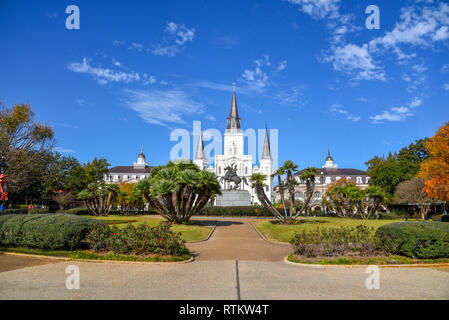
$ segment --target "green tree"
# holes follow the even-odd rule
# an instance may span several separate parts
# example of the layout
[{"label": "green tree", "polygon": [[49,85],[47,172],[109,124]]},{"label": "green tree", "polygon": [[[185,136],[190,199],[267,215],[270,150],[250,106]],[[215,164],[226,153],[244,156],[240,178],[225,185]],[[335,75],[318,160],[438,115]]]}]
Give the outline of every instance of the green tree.
[{"label": "green tree", "polygon": [[155,167],[151,171],[150,176],[142,180],[137,184],[136,189],[144,198],[149,205],[156,210],[156,212],[169,221],[176,223],[188,223],[192,215],[197,214],[212,198],[221,193],[220,189],[220,185],[215,174],[204,170],[202,171],[194,164],[189,160],[180,160],[173,162],[169,162],[164,166]]},{"label": "green tree", "polygon": [[287,218],[287,210],[285,200],[285,185],[283,181],[282,180],[282,176],[286,175],[285,174],[285,171],[283,167],[281,167],[271,176],[273,177],[277,176],[278,180],[278,188],[280,196],[282,208],[284,212],[284,216],[286,220]]},{"label": "green tree", "polygon": [[395,190],[399,183],[413,178],[418,173],[421,163],[428,158],[428,152],[425,146],[427,139],[428,138],[419,140],[400,150],[399,153],[391,154],[391,151],[387,157],[380,157],[376,156],[365,163],[368,166],[367,173],[370,178],[370,185],[375,185],[384,189],[389,199],[393,197]]},{"label": "green tree", "polygon": [[89,184],[87,188],[82,191],[78,194],[78,199],[82,200],[84,204],[91,214],[97,216],[107,216],[111,209],[120,190],[116,184],[107,184],[102,181],[100,182],[94,182]]},{"label": "green tree", "polygon": [[284,223],[287,222],[288,219],[284,216],[276,209],[268,198],[265,193],[265,185],[266,187],[265,181],[267,177],[267,176],[263,174],[256,173],[251,176],[249,180],[250,180],[252,187],[256,192],[256,194],[260,202],[264,207],[265,209],[271,213],[279,220]]},{"label": "green tree", "polygon": [[295,219],[304,212],[309,205],[313,195],[315,188],[315,183],[316,177],[321,174],[320,173],[319,169],[315,167],[308,167],[302,171],[300,178],[306,185],[306,195],[305,199],[304,204],[298,212],[294,218]]},{"label": "green tree", "polygon": [[294,162],[290,160],[286,160],[281,168],[283,169],[283,170],[287,175],[287,177],[286,182],[290,198],[290,217],[292,216],[295,202],[295,187],[297,183],[295,179],[293,179],[293,174],[298,171],[298,165],[294,163]]},{"label": "green tree", "polygon": [[91,162],[87,162],[86,164],[76,166],[71,172],[72,176],[71,185],[71,189],[75,192],[79,192],[85,189],[90,184],[96,182],[104,181],[104,175],[108,173],[108,168],[110,165],[106,159],[102,158],[99,159],[95,158]]},{"label": "green tree", "polygon": [[41,192],[42,184],[40,180],[42,167],[46,153],[50,152],[54,144],[54,133],[50,126],[45,124],[40,123],[34,120],[34,115],[29,104],[17,104],[9,108],[3,105],[0,106],[0,155],[5,157],[8,165],[7,180],[7,184],[10,200],[13,202],[18,202],[39,197]]}]

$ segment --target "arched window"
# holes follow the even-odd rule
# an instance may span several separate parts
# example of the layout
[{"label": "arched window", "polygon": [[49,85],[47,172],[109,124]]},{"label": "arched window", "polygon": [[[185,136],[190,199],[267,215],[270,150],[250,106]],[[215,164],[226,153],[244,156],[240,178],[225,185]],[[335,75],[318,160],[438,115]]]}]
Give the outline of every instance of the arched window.
[{"label": "arched window", "polygon": [[248,173],[248,167],[245,167],[245,175],[249,174]]},{"label": "arched window", "polygon": [[361,177],[357,177],[356,180],[357,184],[362,184],[362,178]]},{"label": "arched window", "polygon": [[295,192],[295,198],[297,199],[301,199],[303,196],[302,192]]},{"label": "arched window", "polygon": [[314,195],[315,199],[320,199],[321,197],[321,192],[315,192]]},{"label": "arched window", "polygon": [[219,176],[221,173],[221,167],[219,165],[218,170]]}]

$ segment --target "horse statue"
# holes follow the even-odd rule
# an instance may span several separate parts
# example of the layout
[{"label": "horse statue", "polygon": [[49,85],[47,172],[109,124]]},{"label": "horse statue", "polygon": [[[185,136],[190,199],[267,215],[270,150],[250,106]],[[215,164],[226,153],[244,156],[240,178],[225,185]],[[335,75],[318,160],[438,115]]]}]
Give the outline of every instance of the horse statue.
[{"label": "horse statue", "polygon": [[240,187],[239,186],[242,181],[247,185],[249,185],[247,181],[246,177],[242,177],[242,178],[237,175],[237,166],[235,165],[231,165],[224,168],[225,172],[226,172],[224,176],[220,178],[220,183],[224,181],[231,182],[235,183],[233,188],[229,183],[229,190],[236,190]]}]

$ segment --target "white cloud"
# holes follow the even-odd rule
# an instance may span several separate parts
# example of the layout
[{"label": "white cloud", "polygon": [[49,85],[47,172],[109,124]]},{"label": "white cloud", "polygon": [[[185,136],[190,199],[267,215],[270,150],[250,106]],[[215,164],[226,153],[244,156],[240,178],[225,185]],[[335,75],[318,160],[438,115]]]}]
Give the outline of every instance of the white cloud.
[{"label": "white cloud", "polygon": [[385,121],[391,121],[393,122],[402,121],[409,117],[412,117],[414,114],[414,109],[422,105],[422,101],[419,97],[415,97],[408,103],[404,106],[398,107],[393,107],[389,110],[386,110],[382,113],[369,118],[375,123],[382,123]]},{"label": "white cloud", "polygon": [[398,45],[405,44],[415,46],[427,47],[431,46],[435,43],[443,41],[449,38],[449,5],[445,3],[439,3],[439,5],[428,6],[426,5],[422,7],[412,6],[401,9],[400,21],[396,23],[394,29],[383,36],[371,41],[370,46],[373,50],[378,49],[378,46],[393,50],[398,56],[400,60],[406,60],[414,55],[405,55]]},{"label": "white cloud", "polygon": [[445,91],[449,91],[449,83],[447,83],[443,85],[443,88]]},{"label": "white cloud", "polygon": [[167,56],[171,57],[174,56],[182,50],[188,42],[192,42],[195,36],[196,28],[189,28],[184,25],[173,23],[175,22],[168,22],[165,31],[169,36],[163,43],[156,44],[153,49],[149,50],[153,55],[162,56]]},{"label": "white cloud", "polygon": [[56,149],[54,150],[60,153],[70,154],[71,153],[76,153],[76,151],[72,149],[70,149],[64,148],[57,147],[53,148]]},{"label": "white cloud", "polygon": [[366,102],[369,102],[366,98],[362,97],[358,98],[357,97],[356,101],[368,103]]},{"label": "white cloud", "polygon": [[301,11],[311,16],[315,19],[322,19],[327,17],[332,18],[339,18],[339,4],[340,0],[285,0],[291,3],[298,6]]},{"label": "white cloud", "polygon": [[344,110],[343,105],[339,104],[335,104],[331,106],[330,111],[334,113],[336,113],[342,115],[348,120],[355,122],[357,122],[361,120],[361,117],[350,113],[345,109]]},{"label": "white cloud", "polygon": [[[134,72],[134,71],[125,72],[121,70],[115,70],[108,68],[94,67],[89,63],[87,58],[83,58],[83,60],[81,63],[77,62],[73,62],[68,65],[68,69],[74,72],[79,73],[84,73],[88,74],[94,78],[99,84],[107,84],[111,82],[115,82],[130,83],[135,82],[142,81],[146,84],[151,84],[156,82],[156,78],[145,73]],[[114,67],[118,67],[123,68],[122,64],[112,59]]]},{"label": "white cloud", "polygon": [[135,51],[142,52],[145,48],[145,47],[142,43],[134,42],[133,42],[128,49],[133,50],[137,50]]},{"label": "white cloud", "polygon": [[445,73],[449,71],[449,64],[444,64],[441,69],[441,73]]},{"label": "white cloud", "polygon": [[279,65],[276,70],[276,71],[280,71],[284,70],[287,66],[287,62],[288,61],[284,60],[283,61],[279,63]]},{"label": "white cloud", "polygon": [[181,90],[165,90],[167,91],[155,90],[146,91],[138,90],[125,90],[126,98],[124,102],[127,107],[135,111],[147,123],[165,126],[169,123],[175,123],[180,124],[185,123],[184,117],[205,113],[203,105],[195,101],[187,94]]},{"label": "white cloud", "polygon": [[353,78],[353,80],[375,80],[386,81],[385,73],[383,69],[374,63],[373,59],[368,50],[368,45],[358,46],[354,44],[348,44],[342,47],[333,47],[332,52],[323,58],[323,61],[332,63],[335,70],[344,72]]},{"label": "white cloud", "polygon": [[76,99],[75,102],[77,104],[80,106],[84,106],[88,104],[86,100],[82,99]]},{"label": "white cloud", "polygon": [[113,45],[114,46],[119,46],[125,44],[125,42],[124,41],[114,40]]},{"label": "white cloud", "polygon": [[281,91],[274,95],[273,98],[275,101],[283,105],[292,106],[301,106],[305,104],[302,93],[298,88],[292,87],[285,91]]},{"label": "white cloud", "polygon": [[279,63],[277,67],[273,67],[269,56],[265,54],[262,58],[252,61],[255,65],[254,69],[245,69],[242,75],[242,80],[245,84],[248,90],[253,91],[259,92],[263,92],[264,88],[270,84],[270,77],[274,72],[278,72],[284,70],[287,65],[286,59]]}]

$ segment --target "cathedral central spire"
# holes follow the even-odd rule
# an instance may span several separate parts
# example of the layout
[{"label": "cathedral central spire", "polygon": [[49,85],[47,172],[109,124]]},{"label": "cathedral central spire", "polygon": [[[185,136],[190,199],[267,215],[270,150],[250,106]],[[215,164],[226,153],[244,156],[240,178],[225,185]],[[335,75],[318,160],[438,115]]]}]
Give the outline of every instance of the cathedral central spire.
[{"label": "cathedral central spire", "polygon": [[241,130],[240,118],[239,118],[237,105],[235,89],[235,81],[233,84],[233,92],[230,111],[229,116],[227,119],[227,126],[226,131],[229,132],[240,132]]}]

